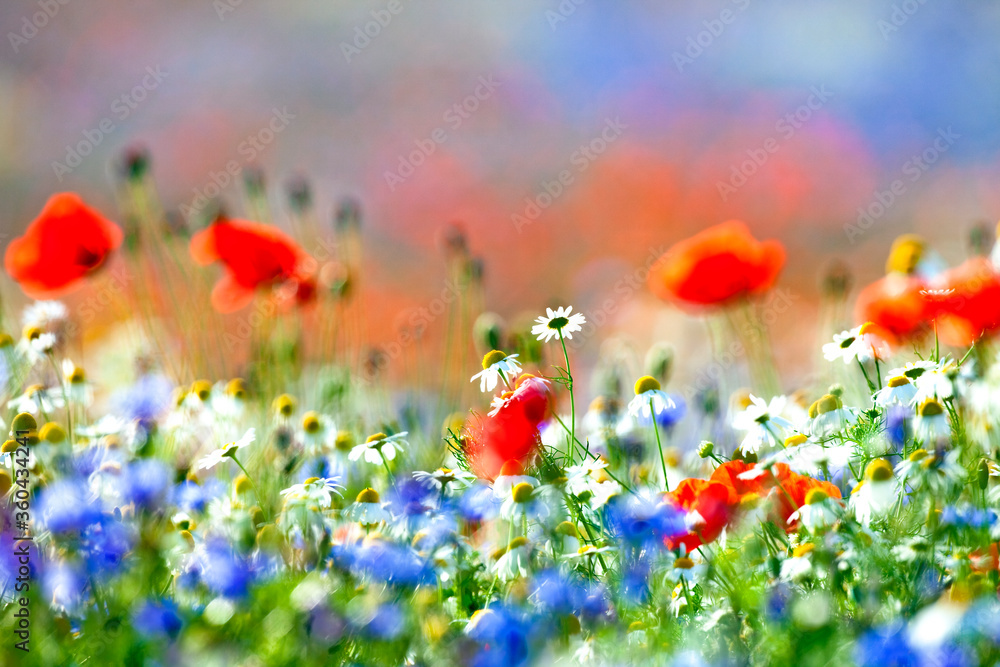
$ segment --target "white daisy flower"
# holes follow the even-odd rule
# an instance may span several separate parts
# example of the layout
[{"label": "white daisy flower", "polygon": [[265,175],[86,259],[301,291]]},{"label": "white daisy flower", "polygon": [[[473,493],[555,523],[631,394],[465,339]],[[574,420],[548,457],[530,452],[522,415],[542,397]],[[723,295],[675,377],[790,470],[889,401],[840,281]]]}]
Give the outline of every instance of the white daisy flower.
[{"label": "white daisy flower", "polygon": [[841,431],[855,421],[859,415],[856,409],[844,406],[839,396],[832,394],[826,394],[811,405],[809,409],[809,420],[807,429],[811,435],[820,438],[827,438]]},{"label": "white daisy flower", "polygon": [[813,563],[810,555],[815,549],[814,543],[805,543],[795,547],[791,556],[782,562],[779,577],[782,580],[797,583],[801,583],[812,575],[813,571]]},{"label": "white daisy flower", "polygon": [[951,440],[951,430],[947,414],[941,402],[934,398],[929,397],[922,400],[917,407],[916,416],[913,422],[914,436],[923,443],[934,445],[940,440]]},{"label": "white daisy flower", "polygon": [[913,401],[919,403],[930,398],[934,398],[942,401],[956,396],[954,381],[958,371],[957,367],[950,359],[940,363],[935,367],[920,374],[913,380],[917,390]]},{"label": "white daisy flower", "polygon": [[402,452],[402,445],[406,445],[405,437],[409,432],[401,432],[388,437],[382,432],[369,436],[366,442],[353,447],[348,457],[350,461],[355,461],[363,456],[366,462],[377,465],[382,465],[383,459],[388,462],[395,459],[397,451]]},{"label": "white daisy flower", "polygon": [[498,475],[493,482],[492,487],[494,497],[499,500],[505,500],[511,493],[513,487],[520,483],[528,483],[533,487],[539,486],[539,482],[535,477],[524,475],[522,466],[513,460],[504,463]]},{"label": "white daisy flower", "polygon": [[23,394],[9,401],[6,406],[16,413],[25,412],[35,415],[39,414],[40,411],[49,414],[55,410],[64,406],[64,402],[59,391],[35,384],[28,386]]},{"label": "white daisy flower", "polygon": [[250,428],[246,432],[239,440],[229,443],[224,446],[213,451],[198,461],[197,470],[211,469],[228,458],[234,458],[239,450],[248,446],[255,441],[255,428]]},{"label": "white daisy flower", "polygon": [[668,572],[668,576],[671,581],[687,581],[689,585],[693,585],[701,580],[707,572],[708,568],[707,564],[702,560],[697,561],[691,558],[691,554],[683,554],[674,558],[673,562]]},{"label": "white daisy flower", "polygon": [[329,453],[334,447],[338,431],[333,421],[329,417],[310,410],[303,415],[301,432],[304,452],[308,457]]},{"label": "white daisy flower", "polygon": [[888,376],[885,386],[874,394],[874,400],[875,404],[881,407],[887,407],[896,404],[906,406],[910,405],[913,401],[918,390],[909,377],[903,374]]},{"label": "white daisy flower", "polygon": [[820,443],[801,434],[797,434],[785,439],[785,448],[772,456],[760,462],[761,467],[775,461],[788,464],[790,469],[797,473],[815,476],[826,470],[833,471],[839,471],[846,467],[854,454],[855,445],[850,440],[839,443],[835,441]]},{"label": "white daisy flower", "polygon": [[384,522],[390,522],[392,518],[390,513],[384,508],[377,491],[371,488],[366,488],[357,495],[356,502],[344,509],[344,515],[348,518],[363,525],[374,525]]},{"label": "white daisy flower", "polygon": [[864,474],[864,479],[853,491],[849,500],[849,506],[855,513],[857,520],[865,526],[869,526],[872,519],[882,516],[893,508],[898,499],[899,486],[890,463],[884,459],[877,459],[868,464]]},{"label": "white daisy flower", "polygon": [[25,328],[36,328],[44,331],[51,330],[64,322],[68,316],[68,310],[62,302],[53,300],[38,301],[24,309],[22,316],[22,323]]},{"label": "white daisy flower", "polygon": [[604,573],[604,568],[597,557],[603,554],[608,554],[617,551],[615,547],[607,545],[599,547],[587,544],[579,547],[575,552],[569,553],[562,556],[565,560],[572,561],[581,561],[585,560],[589,563],[589,567],[593,567],[598,577]]},{"label": "white daisy flower", "polygon": [[459,487],[464,487],[468,486],[478,478],[474,474],[458,469],[440,468],[432,472],[418,471],[413,472],[413,478],[419,481],[428,482],[436,488],[441,489],[451,484],[455,484]]},{"label": "white daisy flower", "polygon": [[551,515],[551,509],[548,502],[549,488],[534,485],[530,482],[522,482],[515,485],[503,503],[500,510],[500,516],[506,520],[517,523],[526,518],[530,520],[543,521]]},{"label": "white daisy flower", "polygon": [[931,551],[931,545],[925,537],[919,535],[905,540],[899,545],[892,548],[892,554],[899,560],[906,563],[911,563],[919,559],[929,556]]},{"label": "white daisy flower", "polygon": [[530,573],[530,561],[532,545],[525,537],[514,537],[507,546],[494,553],[494,557],[497,561],[494,569],[496,574],[501,581],[508,581],[523,577],[527,577]]},{"label": "white daisy flower", "polygon": [[36,328],[27,332],[28,337],[22,339],[17,346],[19,350],[32,364],[36,364],[45,359],[48,354],[52,353],[57,343],[57,339],[54,333],[46,332],[39,332]]},{"label": "white daisy flower", "polygon": [[877,359],[884,360],[890,355],[890,349],[886,341],[875,333],[875,326],[871,323],[866,323],[849,331],[845,331],[834,335],[832,343],[828,343],[823,346],[824,357],[830,361],[841,359],[846,365],[855,361],[865,362]]},{"label": "white daisy flower", "polygon": [[901,481],[916,489],[926,486],[933,494],[944,494],[962,483],[967,475],[967,471],[959,462],[960,450],[953,450],[942,456],[937,453],[920,448],[913,452],[895,467],[895,471]]},{"label": "white daisy flower", "polygon": [[572,314],[572,306],[567,307],[561,307],[554,311],[550,308],[546,308],[546,316],[539,316],[536,320],[537,324],[532,327],[531,333],[543,342],[547,342],[562,335],[566,339],[572,339],[572,333],[582,331],[582,325],[586,323],[586,317],[580,313]]},{"label": "white daisy flower", "polygon": [[779,430],[792,428],[791,422],[780,416],[785,408],[787,400],[786,396],[778,396],[771,399],[770,403],[751,394],[749,398],[751,402],[745,409],[734,417],[732,424],[734,429],[747,432],[739,448],[742,453],[757,453],[765,443],[775,446],[779,445],[783,440]]},{"label": "white daisy flower", "polygon": [[295,484],[281,491],[280,495],[284,497],[286,507],[295,504],[313,504],[325,509],[330,507],[334,494],[341,496],[341,491],[344,487],[338,483],[338,478],[326,478],[312,477],[299,484]]},{"label": "white daisy flower", "polygon": [[510,400],[513,395],[513,391],[508,391],[498,396],[494,396],[491,402],[491,409],[488,414],[489,417],[493,417],[510,402]]},{"label": "white daisy flower", "polygon": [[676,405],[672,398],[660,389],[660,383],[654,378],[650,376],[644,376],[635,383],[635,397],[628,403],[628,414],[634,418],[642,417],[650,419],[667,409],[674,409]]},{"label": "white daisy flower", "polygon": [[471,377],[472,383],[479,377],[481,392],[492,392],[501,380],[510,387],[522,368],[516,360],[518,354],[508,355],[498,350],[493,350],[485,355],[482,362],[483,370]]},{"label": "white daisy flower", "polygon": [[823,532],[838,520],[840,512],[840,507],[838,502],[821,489],[814,488],[806,493],[804,504],[789,516],[787,523],[791,524],[797,521],[801,521],[802,525],[811,533]]}]

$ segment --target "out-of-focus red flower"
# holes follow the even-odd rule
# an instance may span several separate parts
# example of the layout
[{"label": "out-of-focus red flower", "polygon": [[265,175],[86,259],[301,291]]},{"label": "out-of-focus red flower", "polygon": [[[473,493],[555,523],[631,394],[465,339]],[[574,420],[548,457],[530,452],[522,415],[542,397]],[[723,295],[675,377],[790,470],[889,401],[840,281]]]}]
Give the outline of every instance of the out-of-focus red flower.
[{"label": "out-of-focus red flower", "polygon": [[121,245],[123,238],[121,229],[84,203],[76,193],[66,192],[53,195],[47,202],[38,217],[30,223],[24,235],[11,241],[5,253],[5,270],[18,282],[25,293],[33,298],[49,298],[63,294],[80,285],[80,280],[100,267],[112,251]]},{"label": "out-of-focus red flower", "polygon": [[189,249],[194,260],[202,266],[221,261],[227,270],[212,290],[212,305],[221,313],[233,312],[250,304],[257,289],[293,280],[294,296],[300,300],[311,300],[315,293],[315,280],[307,269],[310,259],[294,240],[278,229],[269,225],[234,219],[220,219],[192,237]]},{"label": "out-of-focus red flower", "polygon": [[666,498],[676,506],[688,512],[697,512],[704,521],[693,526],[691,532],[685,535],[666,539],[665,543],[668,548],[675,549],[684,545],[689,552],[700,546],[711,542],[718,538],[732,516],[734,499],[731,488],[725,484],[715,481],[699,479],[685,479],[670,493],[666,494]]},{"label": "out-of-focus red flower", "polygon": [[512,462],[524,469],[527,463],[537,451],[540,443],[539,425],[547,416],[550,409],[551,392],[547,381],[524,373],[516,382],[514,391],[504,394],[504,404],[491,416],[474,418],[465,431],[463,442],[465,453],[472,471],[481,478],[492,480],[496,478],[505,464]]},{"label": "out-of-focus red flower", "polygon": [[727,525],[738,522],[745,513],[744,507],[767,503],[770,520],[787,531],[797,530],[797,522],[788,523],[789,516],[805,503],[806,495],[814,488],[822,489],[830,498],[842,498],[839,489],[833,484],[791,471],[786,464],[776,464],[765,470],[738,460],[722,463],[713,473],[709,480],[685,479],[666,497],[678,507],[688,512],[697,511],[705,521],[686,535],[665,540],[667,547],[672,549],[684,545],[688,551],[716,539]]},{"label": "out-of-focus red flower", "polygon": [[675,245],[657,261],[650,273],[648,281],[650,288],[659,298],[688,306],[710,306],[724,304],[738,298],[765,291],[772,287],[785,261],[785,250],[781,243],[775,240],[757,241],[742,221],[733,220],[709,228]]},{"label": "out-of-focus red flower", "polygon": [[991,333],[1000,328],[1000,278],[989,259],[984,257],[975,257],[954,268],[947,271],[939,278],[943,291],[938,320],[939,337],[946,343],[958,346],[969,346],[982,335]]},{"label": "out-of-focus red flower", "polygon": [[840,499],[842,495],[838,487],[831,483],[796,473],[792,472],[786,478],[781,480],[781,484],[772,490],[771,494],[774,499],[772,520],[779,526],[788,531],[797,530],[797,522],[788,523],[789,516],[805,504],[806,496],[812,489],[820,489],[832,498]]},{"label": "out-of-focus red flower", "polygon": [[914,275],[906,275],[894,272],[866,286],[859,295],[856,303],[855,314],[857,321],[862,322],[870,321],[894,336],[903,339],[913,338],[924,331],[927,324],[934,316],[934,307],[925,294],[927,286],[924,280]]}]

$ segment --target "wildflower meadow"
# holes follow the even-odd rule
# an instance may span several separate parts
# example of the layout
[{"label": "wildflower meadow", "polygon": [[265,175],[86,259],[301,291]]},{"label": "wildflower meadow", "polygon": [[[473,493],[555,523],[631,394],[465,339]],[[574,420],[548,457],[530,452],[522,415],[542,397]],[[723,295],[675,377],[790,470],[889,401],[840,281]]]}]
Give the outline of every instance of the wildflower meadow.
[{"label": "wildflower meadow", "polygon": [[44,0],[0,9],[8,33],[0,65],[0,485],[0,666],[374,666],[955,667],[1000,665],[1000,219],[994,7],[964,2],[716,3],[480,2],[244,3],[240,0],[111,3]]}]

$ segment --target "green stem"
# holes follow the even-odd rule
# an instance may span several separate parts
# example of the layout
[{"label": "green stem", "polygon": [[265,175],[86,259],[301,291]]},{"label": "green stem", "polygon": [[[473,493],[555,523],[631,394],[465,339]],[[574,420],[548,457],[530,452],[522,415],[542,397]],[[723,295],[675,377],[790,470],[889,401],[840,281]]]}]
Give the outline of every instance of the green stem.
[{"label": "green stem", "polygon": [[570,432],[571,436],[569,454],[570,465],[574,465],[575,445],[575,401],[573,387],[573,381],[568,353],[563,334],[561,329],[559,329],[559,336],[565,360],[568,379],[567,386],[570,395],[571,407],[571,427]]},{"label": "green stem", "polygon": [[660,435],[658,426],[656,422],[656,416],[653,405],[652,397],[649,402],[651,420],[657,443],[660,457],[664,483],[665,492],[669,492],[669,485],[667,475],[667,469]]},{"label": "green stem", "polygon": [[233,453],[230,457],[236,462],[236,463],[250,482],[252,486],[259,505],[269,521],[269,514],[263,503],[261,495],[256,484],[247,470]]}]

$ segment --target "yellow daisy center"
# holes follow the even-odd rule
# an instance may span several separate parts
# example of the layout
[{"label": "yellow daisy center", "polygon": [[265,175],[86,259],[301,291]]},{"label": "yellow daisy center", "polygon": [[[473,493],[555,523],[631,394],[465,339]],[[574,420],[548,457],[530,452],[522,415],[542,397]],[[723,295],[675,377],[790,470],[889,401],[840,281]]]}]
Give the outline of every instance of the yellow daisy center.
[{"label": "yellow daisy center", "polygon": [[507,355],[503,352],[499,350],[492,350],[483,356],[482,365],[483,369],[485,370],[489,368],[493,365],[505,359]]},{"label": "yellow daisy center", "polygon": [[658,380],[648,375],[639,378],[636,382],[634,388],[635,394],[638,395],[642,394],[648,391],[660,390],[661,386]]},{"label": "yellow daisy center", "polygon": [[522,482],[515,485],[512,489],[512,496],[514,501],[518,503],[523,503],[529,501],[534,491],[533,486],[528,482]]},{"label": "yellow daisy center", "polygon": [[886,481],[892,478],[894,474],[891,464],[887,460],[879,458],[869,463],[865,471],[865,476],[867,479],[875,482]]},{"label": "yellow daisy center", "polygon": [[356,503],[371,504],[376,504],[380,502],[380,497],[378,492],[372,488],[369,487],[361,491],[356,498]]}]

